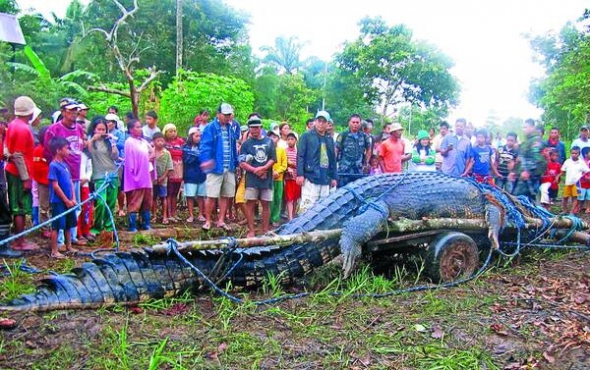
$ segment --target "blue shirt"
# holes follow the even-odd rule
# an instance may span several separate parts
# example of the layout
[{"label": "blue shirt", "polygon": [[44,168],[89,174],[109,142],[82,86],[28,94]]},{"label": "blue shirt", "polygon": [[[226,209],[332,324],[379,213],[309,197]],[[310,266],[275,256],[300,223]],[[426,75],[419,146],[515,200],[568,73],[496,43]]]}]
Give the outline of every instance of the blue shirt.
[{"label": "blue shirt", "polygon": [[471,152],[471,156],[474,160],[473,169],[472,167],[473,173],[482,176],[489,176],[491,163],[492,153],[493,153],[491,147],[487,145],[483,146],[484,147],[476,146],[472,147]]},{"label": "blue shirt", "polygon": [[457,177],[462,175],[465,170],[467,161],[470,156],[471,150],[471,143],[465,136],[459,137],[449,134],[444,137],[440,149],[443,150],[447,149],[449,145],[453,144],[453,149],[448,152],[446,156],[443,156],[442,168],[441,169],[443,173]]},{"label": "blue shirt", "polygon": [[54,192],[52,181],[57,181],[58,184],[65,196],[69,198],[72,196],[72,180],[70,172],[66,163],[64,162],[53,160],[49,166],[48,180],[50,181],[49,189],[50,193],[50,203],[64,203],[63,200]]}]

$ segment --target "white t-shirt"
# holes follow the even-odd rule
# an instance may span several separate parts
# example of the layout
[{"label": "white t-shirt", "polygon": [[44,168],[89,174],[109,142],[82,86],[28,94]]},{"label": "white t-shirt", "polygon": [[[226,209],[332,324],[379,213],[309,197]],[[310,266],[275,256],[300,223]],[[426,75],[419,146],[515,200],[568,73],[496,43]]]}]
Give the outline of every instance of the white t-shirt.
[{"label": "white t-shirt", "polygon": [[572,148],[576,146],[580,147],[580,151],[586,147],[590,147],[590,139],[588,139],[585,141],[584,141],[579,137],[574,140],[573,141],[571,145]]},{"label": "white t-shirt", "polygon": [[581,178],[585,173],[590,172],[590,169],[583,159],[578,158],[578,160],[574,161],[569,157],[562,166],[561,170],[566,173],[565,185],[575,185]]},{"label": "white t-shirt", "polygon": [[144,125],[142,128],[143,134],[144,139],[148,140],[149,143],[150,141],[151,143],[153,134],[157,132],[161,132],[159,128],[157,126],[153,129],[151,129],[148,125]]}]

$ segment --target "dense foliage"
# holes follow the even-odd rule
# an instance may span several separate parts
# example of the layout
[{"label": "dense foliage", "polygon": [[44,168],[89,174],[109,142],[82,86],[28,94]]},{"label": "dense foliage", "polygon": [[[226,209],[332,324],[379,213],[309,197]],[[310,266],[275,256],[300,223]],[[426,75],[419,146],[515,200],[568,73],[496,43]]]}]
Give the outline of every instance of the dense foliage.
[{"label": "dense foliage", "polygon": [[[384,120],[399,119],[405,124],[410,124],[403,114],[411,105],[413,125],[435,125],[457,101],[459,90],[458,83],[449,71],[454,63],[435,47],[413,38],[410,30],[403,25],[389,26],[381,19],[363,19],[359,24],[360,38],[347,44],[334,60],[324,61],[316,57],[301,60],[300,55],[306,44],[295,37],[278,37],[274,44],[261,48],[262,58],[253,56],[246,30],[248,15],[234,9],[220,0],[182,0],[182,25],[177,25],[176,0],[90,0],[87,6],[77,0],[72,0],[64,18],[53,15],[49,20],[38,14],[20,14],[19,19],[31,53],[17,47],[15,55],[7,44],[0,45],[0,82],[5,88],[0,91],[0,99],[8,105],[16,95],[27,92],[47,111],[54,109],[60,96],[70,96],[85,100],[92,108],[91,114],[103,114],[109,105],[118,105],[122,114],[132,109],[128,95],[148,80],[148,86],[138,95],[140,100],[135,109],[141,117],[149,109],[159,110],[164,120],[174,122],[182,127],[189,125],[198,111],[205,108],[213,111],[223,99],[235,106],[238,119],[242,121],[253,110],[269,120],[290,122],[298,127],[322,107],[330,111],[337,125],[346,126],[350,114],[359,113],[364,117]],[[0,0],[0,11],[18,14],[19,10],[14,0]],[[180,70],[176,68],[177,30],[180,26],[182,37],[182,62]],[[133,10],[136,3],[138,9],[118,26],[116,37],[109,38],[109,33],[125,13]],[[19,67],[14,71],[6,64],[14,58]],[[128,64],[122,67],[117,51]]]},{"label": "dense foliage", "polygon": [[573,139],[578,133],[579,127],[590,122],[590,28],[587,24],[590,17],[588,9],[578,24],[569,23],[557,34],[550,34],[531,38],[530,43],[536,54],[536,59],[546,70],[546,75],[542,78],[532,82],[530,97],[531,101],[544,109],[543,117],[546,124],[559,127],[567,139]]}]

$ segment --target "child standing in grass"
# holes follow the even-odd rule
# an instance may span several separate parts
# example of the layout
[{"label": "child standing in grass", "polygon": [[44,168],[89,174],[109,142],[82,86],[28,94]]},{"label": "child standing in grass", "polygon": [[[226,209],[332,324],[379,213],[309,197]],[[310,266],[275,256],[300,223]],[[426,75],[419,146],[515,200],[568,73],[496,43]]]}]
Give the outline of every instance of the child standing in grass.
[{"label": "child standing in grass", "polygon": [[273,165],[273,199],[271,203],[271,213],[270,220],[273,227],[277,227],[280,220],[280,210],[283,198],[283,188],[284,174],[288,166],[285,148],[279,145],[280,138],[278,130],[268,132],[268,137],[272,139],[275,145],[277,161]]},{"label": "child standing in grass", "polygon": [[541,205],[548,209],[550,205],[553,198],[554,200],[557,195],[559,184],[555,181],[561,170],[561,165],[558,160],[559,156],[557,150],[552,148],[549,153],[549,160],[547,164],[547,168],[545,172],[540,181]]},{"label": "child standing in grass", "polygon": [[183,149],[184,195],[187,201],[189,216],[186,221],[190,223],[194,222],[194,203],[196,198],[198,206],[199,215],[197,219],[200,222],[205,222],[205,218],[203,214],[204,210],[204,200],[206,196],[206,189],[205,185],[206,175],[201,168],[200,155],[200,151],[199,147],[201,139],[201,133],[198,127],[191,127],[186,144]]},{"label": "child standing in grass", "polygon": [[152,137],[155,151],[156,167],[156,179],[153,186],[153,207],[152,211],[154,219],[157,217],[158,199],[162,204],[162,224],[169,224],[168,216],[167,197],[167,192],[168,178],[174,169],[170,152],[165,147],[166,143],[164,137],[161,133],[157,132]]},{"label": "child standing in grass", "polygon": [[573,146],[570,151],[570,157],[564,163],[561,168],[561,173],[554,179],[555,183],[559,183],[560,178],[564,173],[566,176],[563,191],[562,207],[564,213],[568,213],[568,208],[567,206],[569,198],[572,198],[573,207],[572,212],[575,213],[578,209],[578,197],[577,184],[585,173],[590,172],[590,169],[584,160],[580,159],[580,148],[577,146]]},{"label": "child standing in grass", "polygon": [[[72,207],[76,206],[76,199],[72,179],[67,165],[64,160],[69,154],[69,143],[65,138],[59,137],[53,137],[49,144],[51,152],[53,156],[53,160],[50,164],[49,169],[48,179],[50,183],[50,199],[52,214],[53,217],[61,214]],[[57,240],[59,230],[63,230],[65,238],[65,246],[67,251],[72,252],[76,252],[71,243],[71,229],[77,226],[76,216],[75,212],[71,212],[52,222],[51,245],[51,257],[58,258],[66,257],[58,251]]]},{"label": "child standing in grass", "polygon": [[297,147],[298,135],[292,131],[287,134],[287,142],[288,146],[286,150],[287,164],[287,170],[285,174],[285,195],[287,215],[289,220],[293,219],[296,213],[297,203],[301,196],[301,187],[296,183],[297,165]]}]

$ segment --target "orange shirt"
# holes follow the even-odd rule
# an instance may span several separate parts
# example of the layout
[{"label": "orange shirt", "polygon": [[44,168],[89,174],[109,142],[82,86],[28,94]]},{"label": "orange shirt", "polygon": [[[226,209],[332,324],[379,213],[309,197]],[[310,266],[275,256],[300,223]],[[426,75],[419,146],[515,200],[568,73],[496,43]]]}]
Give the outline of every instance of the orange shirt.
[{"label": "orange shirt", "polygon": [[[19,153],[23,155],[29,176],[32,180],[32,166],[33,160],[34,140],[30,125],[23,119],[18,117],[9,123],[7,131],[5,144],[10,154]],[[18,170],[13,161],[9,160],[5,168],[5,171],[20,178]]]},{"label": "orange shirt", "polygon": [[403,140],[399,139],[395,140],[390,138],[380,144],[379,149],[380,153],[379,154],[383,161],[384,169],[386,173],[398,173],[402,172],[402,158],[404,154],[405,145]]}]

